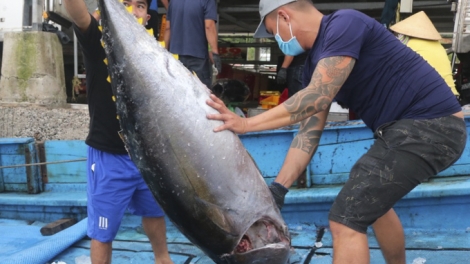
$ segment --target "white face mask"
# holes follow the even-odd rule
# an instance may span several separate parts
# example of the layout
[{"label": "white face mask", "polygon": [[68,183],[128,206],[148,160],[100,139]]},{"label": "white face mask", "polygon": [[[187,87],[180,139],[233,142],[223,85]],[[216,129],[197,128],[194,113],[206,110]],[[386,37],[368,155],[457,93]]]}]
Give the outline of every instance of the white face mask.
[{"label": "white face mask", "polygon": [[293,36],[291,24],[289,22],[289,26],[291,35],[291,39],[286,42],[282,40],[281,36],[279,34],[279,14],[277,17],[277,32],[275,36],[275,38],[281,50],[285,55],[292,56],[296,56],[306,51],[301,47],[301,46],[297,39]]}]

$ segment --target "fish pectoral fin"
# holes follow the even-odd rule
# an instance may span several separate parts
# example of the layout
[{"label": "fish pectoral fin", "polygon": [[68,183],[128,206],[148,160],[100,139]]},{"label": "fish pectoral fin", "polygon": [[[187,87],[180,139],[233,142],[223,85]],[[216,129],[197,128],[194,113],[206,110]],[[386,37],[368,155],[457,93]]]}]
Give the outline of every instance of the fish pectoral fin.
[{"label": "fish pectoral fin", "polygon": [[225,209],[215,204],[211,203],[199,198],[196,198],[197,202],[195,206],[197,207],[195,211],[203,211],[202,215],[205,215],[213,224],[226,233],[234,236],[238,236],[237,231],[233,230],[234,222],[231,217],[230,209]]}]

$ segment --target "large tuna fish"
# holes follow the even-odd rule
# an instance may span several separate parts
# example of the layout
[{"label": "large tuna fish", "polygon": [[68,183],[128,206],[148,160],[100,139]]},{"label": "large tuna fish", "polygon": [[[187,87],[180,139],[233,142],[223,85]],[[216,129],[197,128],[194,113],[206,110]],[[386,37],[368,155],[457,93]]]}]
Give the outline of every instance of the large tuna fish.
[{"label": "large tuna fish", "polygon": [[122,136],[131,156],[156,199],[175,226],[191,241],[217,263],[287,263],[290,249],[290,239],[287,228],[258,169],[237,136],[231,132],[214,133],[212,129],[220,125],[220,121],[207,120],[206,114],[216,112],[206,104],[210,91],[176,59],[156,42],[118,0],[100,0],[101,22],[110,75],[122,131]]}]

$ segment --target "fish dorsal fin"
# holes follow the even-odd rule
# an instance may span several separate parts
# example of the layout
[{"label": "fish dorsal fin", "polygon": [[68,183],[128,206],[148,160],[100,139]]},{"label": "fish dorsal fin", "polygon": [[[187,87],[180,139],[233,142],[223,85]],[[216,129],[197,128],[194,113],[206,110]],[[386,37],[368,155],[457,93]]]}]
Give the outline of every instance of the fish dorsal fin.
[{"label": "fish dorsal fin", "polygon": [[153,29],[147,29],[147,31],[150,36],[154,36],[154,32]]}]

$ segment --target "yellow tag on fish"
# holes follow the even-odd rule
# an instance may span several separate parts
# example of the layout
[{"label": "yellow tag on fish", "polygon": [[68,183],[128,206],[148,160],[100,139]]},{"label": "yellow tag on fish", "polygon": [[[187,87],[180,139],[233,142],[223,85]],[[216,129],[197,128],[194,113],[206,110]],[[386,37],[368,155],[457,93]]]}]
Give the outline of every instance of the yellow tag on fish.
[{"label": "yellow tag on fish", "polygon": [[113,96],[112,97],[113,102],[116,102],[116,98],[117,97]]},{"label": "yellow tag on fish", "polygon": [[107,80],[110,84],[111,83],[111,79],[109,75],[107,78]]},{"label": "yellow tag on fish", "polygon": [[102,33],[103,28],[102,30],[102,26],[98,26],[99,31],[101,31]]},{"label": "yellow tag on fish", "polygon": [[129,13],[133,13],[133,7],[131,6],[127,6],[126,9]]},{"label": "yellow tag on fish", "polygon": [[103,61],[105,64],[106,65],[108,65],[108,59],[106,57]]},{"label": "yellow tag on fish", "polygon": [[148,34],[151,36],[155,35],[154,34],[154,33],[153,29],[147,29]]}]

